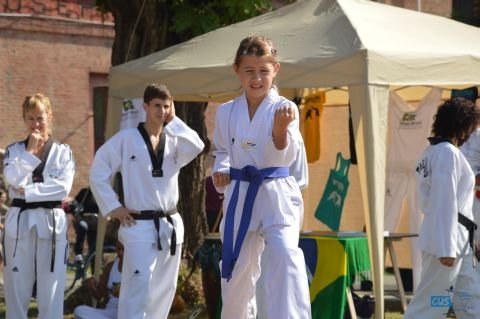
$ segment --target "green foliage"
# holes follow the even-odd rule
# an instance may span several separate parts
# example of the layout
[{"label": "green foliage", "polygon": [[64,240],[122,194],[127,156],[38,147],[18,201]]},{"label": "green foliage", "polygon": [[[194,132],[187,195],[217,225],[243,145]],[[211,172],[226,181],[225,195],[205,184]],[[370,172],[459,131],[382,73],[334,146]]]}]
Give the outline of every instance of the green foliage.
[{"label": "green foliage", "polygon": [[170,31],[179,34],[184,34],[188,37],[193,37],[216,29],[228,25],[253,17],[272,10],[272,0],[211,0],[207,1],[197,0],[174,0],[171,6],[172,18]]},{"label": "green foliage", "polygon": [[[140,8],[143,1],[155,1],[162,4],[162,8],[167,12],[168,19],[169,33],[174,34],[177,42],[183,41],[219,28],[225,26],[248,19],[273,10],[272,0],[168,0],[130,0],[136,7]],[[104,14],[110,12],[120,5],[116,0],[95,0],[95,4],[98,10]],[[284,5],[295,1],[293,0],[284,0]]]}]

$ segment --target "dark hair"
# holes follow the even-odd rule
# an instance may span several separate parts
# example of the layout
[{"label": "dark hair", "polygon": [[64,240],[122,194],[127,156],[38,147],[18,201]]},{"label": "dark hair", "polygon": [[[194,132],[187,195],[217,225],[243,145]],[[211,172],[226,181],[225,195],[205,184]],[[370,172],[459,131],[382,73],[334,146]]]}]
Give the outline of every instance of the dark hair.
[{"label": "dark hair", "polygon": [[148,85],[145,89],[144,94],[144,103],[148,103],[152,100],[156,98],[167,100],[168,99],[172,99],[172,96],[169,90],[165,85],[153,83],[153,84]]},{"label": "dark hair", "polygon": [[478,126],[480,118],[480,114],[476,105],[471,101],[461,97],[456,97],[446,101],[440,105],[434,118],[434,122],[432,126],[432,133],[434,137],[455,138],[460,146],[471,134]]},{"label": "dark hair", "polygon": [[268,38],[263,36],[255,35],[250,35],[241,41],[236,53],[234,62],[237,66],[240,64],[242,56],[249,55],[253,55],[259,57],[266,57],[273,63],[278,63],[276,58],[277,50],[274,46],[272,41]]}]

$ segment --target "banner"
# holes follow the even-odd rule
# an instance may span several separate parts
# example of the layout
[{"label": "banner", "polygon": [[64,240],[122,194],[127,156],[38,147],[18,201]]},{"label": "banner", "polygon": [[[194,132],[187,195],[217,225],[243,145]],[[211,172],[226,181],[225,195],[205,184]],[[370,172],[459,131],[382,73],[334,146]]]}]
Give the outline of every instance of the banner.
[{"label": "banner", "polygon": [[127,128],[133,128],[137,127],[139,122],[144,122],[146,118],[146,114],[143,107],[143,98],[134,98],[132,99],[125,99],[123,102],[122,109],[120,126],[120,130]]}]

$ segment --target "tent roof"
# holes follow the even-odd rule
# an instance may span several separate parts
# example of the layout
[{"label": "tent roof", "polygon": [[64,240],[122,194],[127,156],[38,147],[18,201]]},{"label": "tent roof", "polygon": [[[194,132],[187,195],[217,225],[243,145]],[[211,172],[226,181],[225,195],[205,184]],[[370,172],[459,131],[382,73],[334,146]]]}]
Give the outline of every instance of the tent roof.
[{"label": "tent roof", "polygon": [[165,83],[174,93],[177,99],[182,96],[197,100],[218,97],[239,90],[239,85],[231,67],[235,52],[241,39],[252,33],[262,34],[271,38],[277,46],[282,67],[278,80],[280,87],[295,88],[351,85],[363,83],[408,85],[421,84],[452,84],[463,85],[478,84],[480,80],[480,41],[480,29],[445,18],[365,0],[302,0],[258,17],[219,29],[166,49],[112,68],[110,75],[111,96],[120,98],[138,96],[147,84],[154,82]]}]

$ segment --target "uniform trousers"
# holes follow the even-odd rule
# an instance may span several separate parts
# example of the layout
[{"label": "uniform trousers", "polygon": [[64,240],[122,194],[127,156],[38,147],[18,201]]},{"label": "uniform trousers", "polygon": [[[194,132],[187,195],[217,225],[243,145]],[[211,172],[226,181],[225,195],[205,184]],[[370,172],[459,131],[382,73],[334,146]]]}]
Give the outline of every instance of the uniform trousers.
[{"label": "uniform trousers", "polygon": [[465,254],[457,259],[454,267],[446,267],[441,264],[436,256],[422,252],[422,261],[423,259],[421,280],[415,294],[406,311],[404,319],[436,319],[445,318],[449,309],[448,303],[450,302],[458,319],[478,319],[480,312],[480,282],[472,263],[472,254],[468,245]]},{"label": "uniform trousers", "polygon": [[113,305],[107,304],[106,309],[99,309],[84,305],[75,308],[74,313],[76,319],[117,319],[117,310],[118,312],[117,302]]},{"label": "uniform trousers", "polygon": [[39,238],[35,226],[25,235],[18,239],[15,256],[13,257],[16,239],[5,235],[5,251],[6,265],[4,269],[4,282],[6,305],[6,319],[27,319],[27,312],[35,280],[37,280],[37,290],[36,297],[39,314],[38,319],[59,319],[63,318],[64,287],[66,276],[66,264],[67,242],[65,234],[60,234],[56,236],[56,250],[54,266],[54,272],[50,272],[52,249],[52,239],[47,239]]},{"label": "uniform trousers", "polygon": [[[420,229],[423,218],[422,212],[418,209],[416,193],[416,183],[415,176],[410,172],[387,172],[387,187],[388,191],[385,200],[385,207],[384,228],[386,231],[395,232],[399,224],[403,201],[407,200],[409,211],[409,232],[418,234]],[[422,260],[421,251],[418,247],[418,238],[411,238],[411,246],[410,250],[413,276],[413,292],[419,284],[422,268]]]},{"label": "uniform trousers", "polygon": [[162,236],[161,243],[164,250],[158,250],[157,243],[149,242],[137,242],[123,243],[124,247],[124,254],[120,294],[119,298],[118,319],[166,319],[168,315],[176,290],[178,273],[181,257],[181,244],[177,245],[175,256],[170,255],[169,243]]},{"label": "uniform trousers", "polygon": [[[477,225],[479,227],[475,233],[475,238],[477,245],[480,244],[480,199],[475,196],[473,206],[473,215],[474,221]],[[476,270],[478,275],[480,276],[480,266],[478,265],[477,264]]]},{"label": "uniform trousers", "polygon": [[[308,282],[304,257],[302,250],[298,247],[299,237],[299,227],[284,225],[276,225],[271,227],[247,232],[239,257],[233,270],[232,277],[228,282],[223,277],[221,281],[222,291],[222,319],[254,319],[256,314],[255,287],[261,271],[268,296],[261,307],[265,309],[266,317],[260,319],[311,319],[311,312]],[[260,266],[260,260],[263,253],[268,263],[263,270]]]}]

